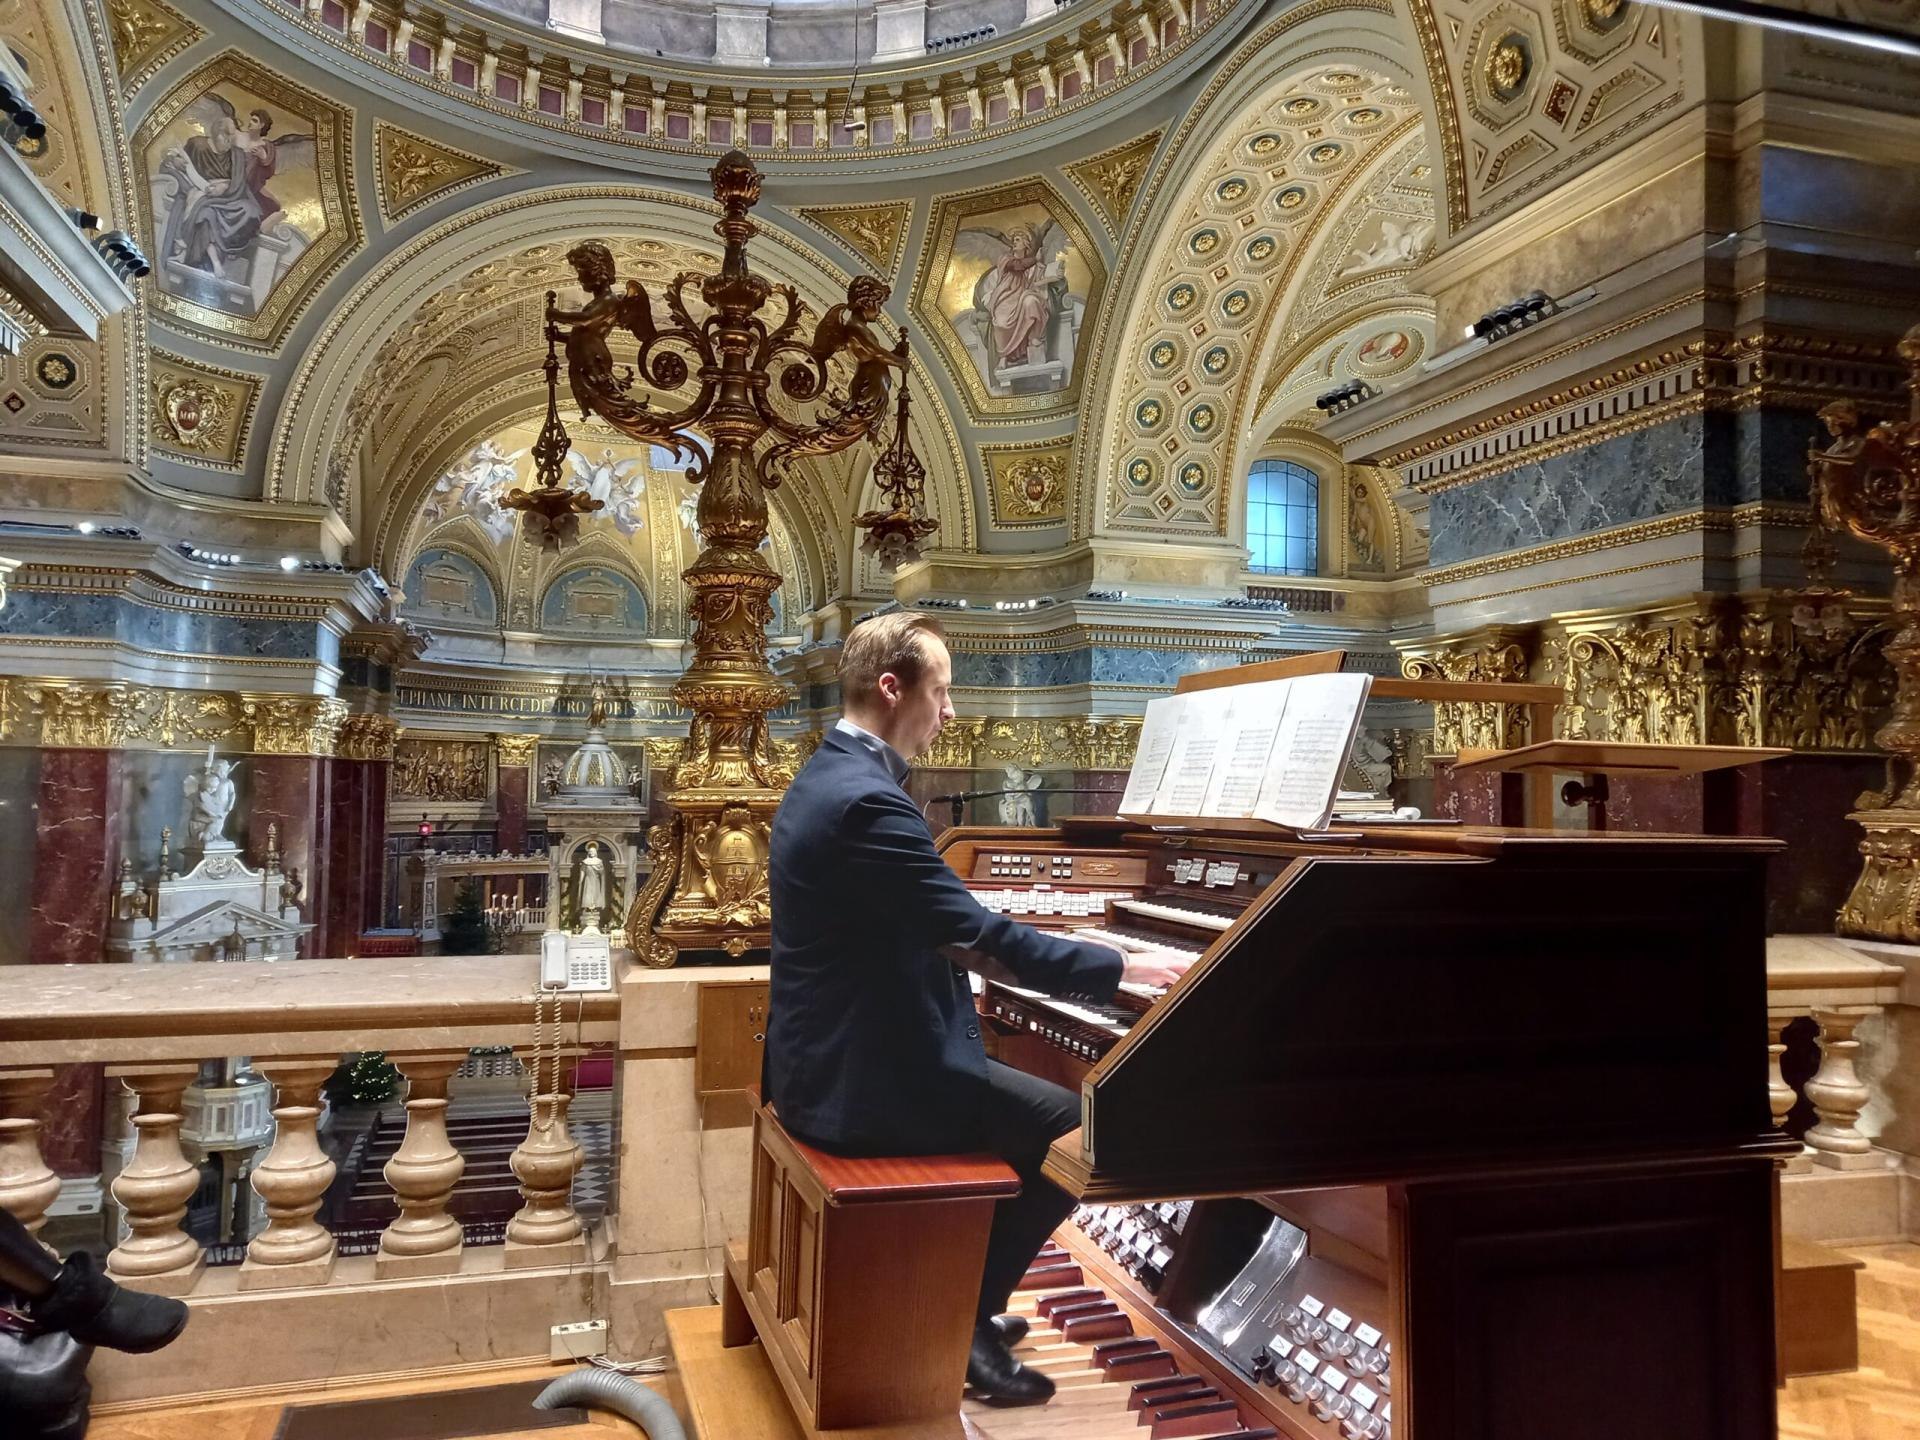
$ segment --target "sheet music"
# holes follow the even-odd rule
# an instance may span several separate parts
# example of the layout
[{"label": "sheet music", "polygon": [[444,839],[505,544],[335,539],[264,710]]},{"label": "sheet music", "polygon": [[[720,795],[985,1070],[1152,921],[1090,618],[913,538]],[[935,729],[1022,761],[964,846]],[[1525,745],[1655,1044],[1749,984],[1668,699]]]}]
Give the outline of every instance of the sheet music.
[{"label": "sheet music", "polygon": [[1150,814],[1193,816],[1203,814],[1202,807],[1224,735],[1224,722],[1233,702],[1231,687],[1190,693],[1184,697],[1185,706],[1165,774],[1151,804]]},{"label": "sheet music", "polygon": [[1369,675],[1340,673],[1294,677],[1275,741],[1267,774],[1253,816],[1299,830],[1323,829],[1329,819],[1338,785],[1348,762],[1371,681]]},{"label": "sheet music", "polygon": [[1200,811],[1192,812],[1208,816],[1249,817],[1253,812],[1267,775],[1276,738],[1287,706],[1292,680],[1284,679],[1234,687],[1225,692],[1232,697],[1223,736]]},{"label": "sheet music", "polygon": [[1186,695],[1169,695],[1154,699],[1148,704],[1128,781],[1118,809],[1121,814],[1145,813],[1160,786],[1186,710]]}]

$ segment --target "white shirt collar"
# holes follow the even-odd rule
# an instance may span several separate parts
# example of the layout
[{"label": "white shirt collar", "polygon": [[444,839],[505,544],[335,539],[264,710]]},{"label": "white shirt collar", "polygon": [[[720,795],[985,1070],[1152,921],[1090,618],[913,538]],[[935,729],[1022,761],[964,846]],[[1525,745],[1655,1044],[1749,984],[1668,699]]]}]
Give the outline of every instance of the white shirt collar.
[{"label": "white shirt collar", "polygon": [[852,737],[880,758],[888,771],[896,781],[904,786],[910,770],[909,763],[887,742],[879,736],[843,716],[836,722],[835,729]]}]

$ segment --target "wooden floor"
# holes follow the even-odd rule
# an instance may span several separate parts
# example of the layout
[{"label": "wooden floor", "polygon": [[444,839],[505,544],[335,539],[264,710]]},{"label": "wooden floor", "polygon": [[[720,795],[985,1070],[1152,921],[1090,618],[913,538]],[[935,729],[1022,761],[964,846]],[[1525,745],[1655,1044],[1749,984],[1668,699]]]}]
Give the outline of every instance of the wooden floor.
[{"label": "wooden floor", "polygon": [[1846,1252],[1864,1261],[1867,1268],[1857,1274],[1860,1368],[1856,1372],[1792,1380],[1783,1393],[1778,1411],[1780,1440],[1902,1440],[1920,1436],[1920,1245],[1898,1244],[1847,1248]]},{"label": "wooden floor", "polygon": [[[416,1394],[470,1386],[491,1386],[561,1376],[565,1366],[531,1364],[466,1373],[431,1382],[417,1379],[311,1388],[293,1397],[258,1398],[209,1404],[153,1406],[96,1416],[88,1429],[88,1440],[272,1440],[288,1404],[352,1400]],[[620,1417],[591,1411],[588,1423],[533,1430],[504,1430],[486,1440],[615,1440],[645,1436],[645,1430]],[[678,1409],[683,1409],[677,1383],[668,1378],[663,1387]]]}]

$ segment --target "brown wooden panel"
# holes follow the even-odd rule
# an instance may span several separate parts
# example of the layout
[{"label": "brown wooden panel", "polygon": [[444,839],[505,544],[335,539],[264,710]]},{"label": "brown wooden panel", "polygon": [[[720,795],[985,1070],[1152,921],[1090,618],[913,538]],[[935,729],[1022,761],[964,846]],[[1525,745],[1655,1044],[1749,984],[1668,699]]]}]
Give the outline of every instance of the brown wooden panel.
[{"label": "brown wooden panel", "polygon": [[698,987],[696,1058],[696,1083],[701,1096],[746,1090],[759,1083],[767,1022],[769,986],[767,981],[707,982]]},{"label": "brown wooden panel", "polygon": [[892,1201],[1007,1197],[1018,1193],[1019,1181],[1012,1169],[996,1157],[988,1155],[942,1155],[895,1157],[848,1157],[829,1154],[787,1135],[785,1139],[800,1160],[812,1172],[832,1205],[887,1203]]}]

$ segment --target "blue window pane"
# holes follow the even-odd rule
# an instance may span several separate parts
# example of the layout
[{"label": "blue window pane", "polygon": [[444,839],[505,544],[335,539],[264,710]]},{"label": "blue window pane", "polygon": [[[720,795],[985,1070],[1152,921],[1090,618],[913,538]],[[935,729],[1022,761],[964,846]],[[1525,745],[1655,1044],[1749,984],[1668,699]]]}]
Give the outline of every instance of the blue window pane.
[{"label": "blue window pane", "polygon": [[1250,467],[1247,484],[1247,543],[1250,553],[1250,568],[1257,573],[1309,575],[1317,572],[1317,498],[1319,479],[1312,471],[1288,461],[1261,460]]}]

